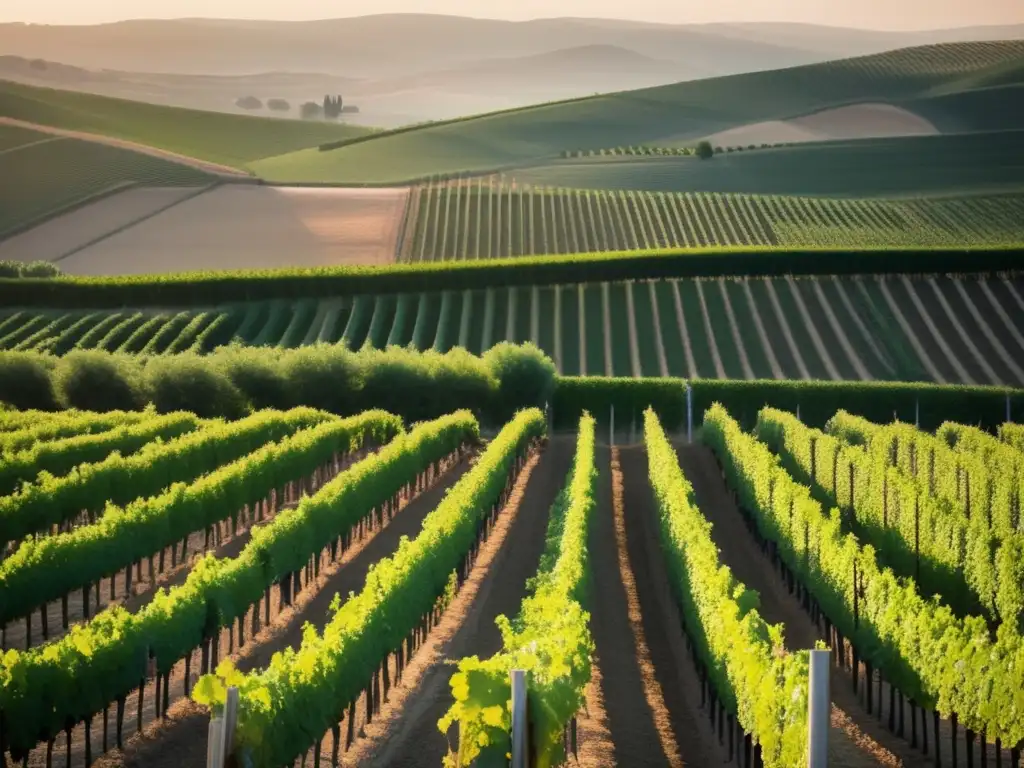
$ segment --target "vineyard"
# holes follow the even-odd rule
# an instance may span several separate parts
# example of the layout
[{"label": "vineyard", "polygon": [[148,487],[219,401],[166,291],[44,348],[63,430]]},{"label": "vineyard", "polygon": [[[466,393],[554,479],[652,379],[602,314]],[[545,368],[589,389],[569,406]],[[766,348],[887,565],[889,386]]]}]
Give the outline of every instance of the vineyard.
[{"label": "vineyard", "polygon": [[[832,648],[833,725],[829,756],[850,767],[896,761],[947,766],[956,752],[1017,767],[1024,736],[1021,708],[1024,547],[1024,462],[1018,425],[1004,424],[996,434],[948,421],[931,434],[906,423],[875,423],[842,410],[818,430],[791,413],[765,407],[748,433],[717,403],[708,410],[695,444],[677,440],[650,408],[635,445],[611,445],[586,413],[571,434],[548,435],[542,411],[523,409],[486,440],[474,415],[464,410],[411,426],[379,409],[344,418],[310,408],[259,411],[236,421],[198,419],[189,414],[0,411],[0,443],[12,461],[4,476],[0,616],[6,653],[0,663],[0,741],[10,760],[85,767],[110,750],[139,765],[170,748],[181,766],[203,765],[206,713],[221,713],[229,686],[240,693],[232,751],[252,766],[385,764],[465,766],[511,749],[510,672],[525,670],[532,732],[541,765],[561,765],[570,753],[585,766],[611,750],[616,762],[726,761],[783,768],[806,765],[808,650],[819,638]],[[37,478],[27,467],[28,453],[47,463]],[[158,720],[162,728],[144,739],[133,735]]]},{"label": "vineyard", "polygon": [[999,131],[798,143],[777,148],[761,149],[730,148],[710,160],[660,155],[564,159],[510,171],[519,182],[541,186],[612,190],[641,190],[671,192],[700,192],[851,197],[918,196],[953,194],[982,194],[994,191],[1020,191],[1024,156],[1019,129]]},{"label": "vineyard", "polygon": [[[811,745],[822,745],[831,768],[1020,768],[1024,739],[1024,431],[1024,144],[1010,102],[1024,72],[1024,40],[920,46],[866,57],[601,95],[377,132],[322,120],[251,119],[0,82],[0,179],[0,240],[0,331],[0,768],[339,768],[507,768],[631,768],[733,765],[749,768],[823,768]],[[891,137],[928,123],[913,105],[964,133],[737,148],[694,157],[702,138],[827,112],[832,125],[878,107]],[[350,189],[281,188],[264,182],[351,183]]]},{"label": "vineyard", "polygon": [[[735,246],[749,245],[787,247],[865,247],[1017,244],[1024,241],[1024,198],[1016,195],[889,200],[879,199],[839,199],[729,194],[596,189],[558,189],[482,179],[430,184],[413,188],[406,234],[398,256],[401,261],[460,260],[544,254],[614,251],[666,247]],[[648,169],[656,176],[661,165]]]},{"label": "vineyard", "polygon": [[654,376],[730,379],[893,380],[1024,385],[1024,344],[1018,319],[1024,311],[1024,287],[1017,278],[897,277],[861,278],[724,278],[496,288],[438,293],[363,295],[350,299],[257,302],[203,310],[94,312],[12,311],[0,318],[0,349],[60,353],[93,349],[154,356],[190,352],[205,354],[234,341],[250,346],[285,349],[314,344],[344,345],[348,349],[402,347],[445,352],[457,346],[479,355],[501,342],[532,342],[552,358],[559,373],[567,375]]}]

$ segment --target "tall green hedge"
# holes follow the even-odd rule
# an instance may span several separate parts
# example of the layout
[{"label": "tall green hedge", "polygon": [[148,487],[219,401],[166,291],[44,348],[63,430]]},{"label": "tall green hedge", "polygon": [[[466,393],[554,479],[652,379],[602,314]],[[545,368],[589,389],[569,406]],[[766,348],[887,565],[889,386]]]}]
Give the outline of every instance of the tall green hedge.
[{"label": "tall green hedge", "polygon": [[146,276],[33,278],[0,279],[0,305],[57,306],[69,309],[156,305],[191,305],[282,298],[310,298],[345,295],[475,289],[511,285],[546,285],[668,277],[881,274],[918,273],[982,273],[1019,270],[1024,248],[952,249],[867,249],[851,250],[744,247],[736,248],[669,249],[522,257],[459,262],[443,261],[373,267],[353,266],[295,269],[201,272]]},{"label": "tall green hedge", "polygon": [[914,424],[916,418],[923,429],[934,430],[947,420],[993,429],[1007,420],[1007,395],[1010,402],[1011,418],[1024,419],[1024,390],[994,387],[892,382],[865,382],[696,380],[692,383],[695,424],[712,403],[719,402],[746,428],[752,428],[762,407],[768,406],[794,412],[799,408],[801,419],[805,424],[819,428],[841,408],[882,424],[896,419]]},{"label": "tall green hedge", "polygon": [[616,429],[627,428],[633,419],[638,430],[642,430],[644,411],[649,407],[654,409],[665,428],[671,431],[686,427],[686,401],[685,380],[673,378],[559,377],[551,406],[555,428],[575,428],[584,412],[589,412],[602,427],[608,427],[611,417],[611,405],[615,408]]},{"label": "tall green hedge", "polygon": [[[574,429],[585,410],[607,428],[614,405],[617,430],[642,427],[643,411],[652,406],[666,430],[685,431],[687,420],[686,380],[670,378],[557,377],[554,364],[536,346],[501,343],[479,358],[457,348],[445,354],[398,349],[350,351],[342,346],[322,344],[290,349],[225,346],[207,355],[182,354],[169,357],[78,351],[60,357],[37,352],[0,352],[0,401],[21,409],[133,410],[152,402],[161,413],[187,409],[203,417],[236,417],[250,409],[310,406],[346,416],[377,407],[417,422],[466,407],[487,425],[503,424],[517,408],[550,406],[554,427]],[[1008,400],[1011,420],[1024,420],[1024,390],[995,387],[934,385],[924,383],[691,380],[695,428],[711,403],[720,402],[747,428],[754,427],[759,409],[768,406],[799,413],[806,424],[821,428],[840,408],[884,424],[897,419],[931,430],[948,420],[993,429],[1007,420]]]}]

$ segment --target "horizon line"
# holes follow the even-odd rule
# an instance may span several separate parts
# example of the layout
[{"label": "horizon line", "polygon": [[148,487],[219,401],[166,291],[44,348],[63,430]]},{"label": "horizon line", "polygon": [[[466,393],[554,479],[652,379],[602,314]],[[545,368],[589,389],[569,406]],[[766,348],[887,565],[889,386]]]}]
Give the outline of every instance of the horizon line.
[{"label": "horizon line", "polygon": [[887,28],[852,26],[788,20],[738,19],[715,21],[673,22],[598,16],[544,16],[527,19],[485,17],[454,14],[418,12],[391,12],[347,16],[313,17],[306,19],[283,19],[262,17],[202,16],[141,16],[104,21],[80,23],[68,22],[40,22],[16,20],[0,21],[0,25],[16,25],[36,27],[72,27],[83,28],[109,26],[120,24],[154,22],[251,22],[273,24],[310,24],[373,18],[426,17],[515,24],[526,24],[549,21],[612,22],[674,28],[749,25],[758,26],[781,25],[888,34],[908,34],[946,32],[975,29],[995,29],[1018,26],[1024,26],[1024,20],[1000,23],[986,23],[951,26],[900,28]]}]

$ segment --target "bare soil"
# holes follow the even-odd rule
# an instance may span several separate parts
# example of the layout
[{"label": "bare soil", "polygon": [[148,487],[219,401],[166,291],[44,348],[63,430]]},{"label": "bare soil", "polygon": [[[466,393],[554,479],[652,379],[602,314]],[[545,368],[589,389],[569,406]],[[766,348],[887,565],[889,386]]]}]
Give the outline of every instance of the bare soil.
[{"label": "bare soil", "polygon": [[[262,269],[343,265],[378,265],[394,263],[409,190],[405,188],[361,189],[325,188],[293,188],[227,184],[181,203],[62,259],[60,268],[72,275],[150,274],[200,270]],[[93,206],[82,209],[86,216]]]},{"label": "bare soil", "polygon": [[605,478],[609,498],[591,536],[591,557],[595,567],[595,593],[601,596],[594,606],[592,625],[597,649],[604,662],[602,687],[614,751],[614,766],[709,766],[725,762],[728,753],[716,743],[708,718],[701,709],[699,677],[685,646],[680,617],[671,596],[657,536],[654,498],[650,489],[643,447],[612,449],[610,469]]},{"label": "bare soil", "polygon": [[570,471],[576,442],[572,436],[560,436],[552,439],[519,495],[510,500],[481,553],[470,579],[460,592],[458,603],[449,609],[437,631],[436,645],[432,653],[417,654],[416,661],[423,671],[415,685],[407,678],[401,706],[396,701],[389,716],[381,719],[360,749],[348,757],[347,765],[385,765],[397,768],[437,768],[448,749],[457,750],[457,726],[444,735],[436,725],[453,703],[449,681],[458,660],[471,654],[486,658],[501,650],[501,637],[494,620],[500,615],[515,617],[526,594],[526,581],[535,574],[543,550],[549,510]]},{"label": "bare soil", "polygon": [[39,225],[0,242],[0,260],[29,261],[56,261],[81,246],[154,214],[162,209],[196,193],[199,189],[190,187],[133,187],[46,221]]}]

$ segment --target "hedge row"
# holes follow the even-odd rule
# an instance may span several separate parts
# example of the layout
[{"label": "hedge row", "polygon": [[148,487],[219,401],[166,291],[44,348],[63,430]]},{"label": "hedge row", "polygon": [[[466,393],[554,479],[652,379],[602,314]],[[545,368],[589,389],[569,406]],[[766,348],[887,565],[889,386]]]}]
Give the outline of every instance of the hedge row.
[{"label": "hedge row", "polygon": [[[502,343],[478,358],[459,348],[444,354],[400,349],[350,351],[339,345],[316,345],[294,349],[226,347],[204,356],[184,354],[164,358],[80,350],[61,357],[32,352],[0,352],[0,401],[22,409],[138,410],[151,401],[159,412],[190,411],[202,417],[237,417],[258,408],[288,409],[302,404],[344,416],[379,407],[411,421],[425,420],[466,407],[487,424],[504,424],[518,408],[551,406],[554,428],[573,429],[587,410],[606,428],[614,405],[617,428],[642,425],[642,411],[652,406],[666,430],[677,432],[687,429],[686,380],[665,378],[556,377],[554,364],[535,346]],[[932,430],[949,420],[993,430],[1004,422],[1024,418],[1024,389],[889,382],[858,382],[691,380],[694,421],[714,402],[720,402],[747,428],[752,428],[762,407],[768,406],[799,413],[805,424],[820,428],[841,408],[885,424],[897,419]]]},{"label": "hedge row", "polygon": [[0,400],[22,409],[58,410],[72,407],[87,411],[137,410],[152,402],[158,412],[191,411],[202,417],[238,418],[248,412],[267,408],[281,410],[304,405],[340,415],[353,415],[378,406],[415,423],[465,408],[489,423],[503,423],[521,406],[542,406],[552,398],[556,367],[535,346],[502,344],[478,358],[458,348],[444,354],[403,349],[349,351],[343,346],[317,345],[288,350],[250,347],[225,347],[210,355],[183,354],[165,358],[81,350],[59,357],[33,352],[0,353]]},{"label": "hedge row", "polygon": [[[837,411],[844,409],[882,423],[898,420],[913,424],[917,418],[922,428],[932,430],[949,420],[993,430],[1006,421],[1024,418],[1024,390],[994,387],[943,385],[915,382],[847,382],[691,379],[694,430],[699,427],[701,415],[714,403],[721,403],[747,430],[755,425],[759,411],[767,406],[799,413],[806,425],[822,428]],[[687,381],[682,379],[648,378],[558,377],[553,402],[555,428],[568,428],[574,425],[584,410],[589,411],[604,427],[610,422],[610,407],[615,406],[616,429],[627,428],[629,424],[642,425],[644,409],[652,406],[664,428],[671,431],[684,431],[687,425]],[[1007,412],[1007,397],[1010,405],[1009,420]]]},{"label": "hedge row", "polygon": [[475,289],[512,285],[546,285],[653,278],[686,277],[947,273],[984,273],[1019,270],[1024,249],[1015,247],[976,249],[812,249],[790,250],[760,247],[665,249],[520,257],[459,262],[443,261],[395,264],[380,267],[348,266],[297,269],[192,272],[161,275],[0,279],[0,305],[57,306],[69,309],[156,305],[189,305],[284,298]]}]

